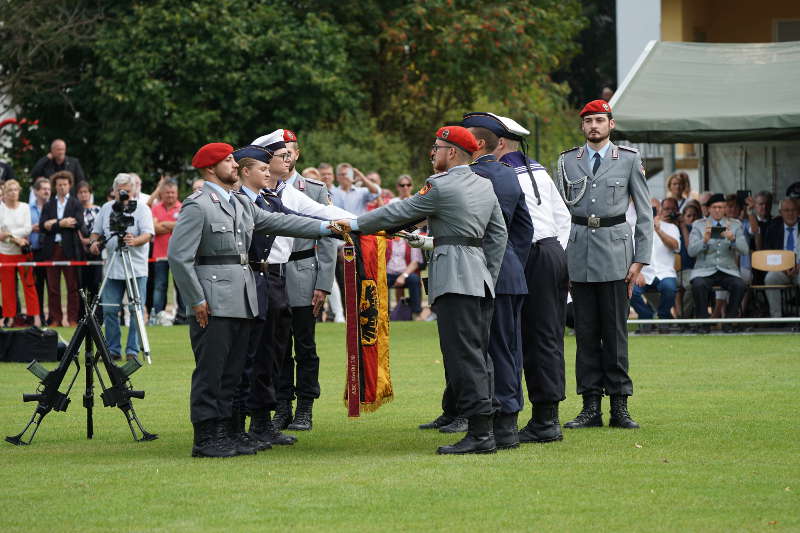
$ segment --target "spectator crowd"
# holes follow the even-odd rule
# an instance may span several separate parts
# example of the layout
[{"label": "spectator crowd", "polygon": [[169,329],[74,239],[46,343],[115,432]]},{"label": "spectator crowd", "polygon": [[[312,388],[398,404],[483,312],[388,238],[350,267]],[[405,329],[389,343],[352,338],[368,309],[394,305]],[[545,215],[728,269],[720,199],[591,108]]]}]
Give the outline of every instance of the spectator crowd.
[{"label": "spectator crowd", "polygon": [[[91,295],[98,292],[105,272],[109,276],[96,318],[103,321],[113,357],[122,357],[123,349],[120,339],[120,320],[130,320],[130,310],[125,307],[125,276],[121,263],[108,266],[108,260],[118,246],[108,223],[120,190],[138,204],[132,214],[134,220],[123,239],[130,250],[137,285],[144,304],[149,325],[186,324],[186,314],[180,293],[174,288],[174,312],[168,312],[169,278],[167,249],[181,206],[180,186],[175,178],[163,175],[152,194],[143,193],[141,179],[136,173],[120,173],[115,177],[112,188],[99,198],[86,176],[78,159],[68,155],[66,142],[58,138],[51,143],[49,152],[38,160],[31,171],[27,203],[20,201],[23,187],[10,163],[0,162],[0,263],[62,261],[106,261],[106,265],[94,264],[84,266],[0,267],[3,327],[45,326],[75,327],[84,311],[78,290],[86,288]],[[401,175],[396,181],[396,194],[381,187],[381,175],[374,171],[364,173],[346,161],[335,166],[324,162],[301,171],[304,177],[320,181],[328,187],[331,203],[355,214],[361,214],[391,202],[410,197],[415,190],[410,175]],[[395,315],[400,319],[424,319],[430,311],[423,312],[420,273],[425,264],[421,251],[410,247],[404,239],[392,240],[387,252],[387,280],[403,310]],[[334,287],[322,320],[344,322],[340,281]],[[135,327],[131,329],[124,351],[132,356],[139,348]],[[203,179],[191,182],[191,193],[203,187]],[[25,305],[20,300],[20,285]]]},{"label": "spectator crowd", "polygon": [[[782,317],[787,300],[780,295],[784,287],[800,285],[798,218],[800,210],[800,187],[793,184],[773,215],[773,196],[770,192],[725,194],[692,191],[687,172],[677,172],[667,179],[664,200],[653,199],[654,237],[651,263],[640,272],[631,300],[631,308],[639,318],[651,319],[759,316]],[[95,205],[95,194],[77,158],[67,155],[67,144],[58,138],[51,143],[50,151],[34,165],[27,203],[20,201],[22,186],[9,163],[0,164],[0,262],[103,260],[117,248],[107,223],[119,190],[125,190],[138,204],[133,213],[135,221],[125,238],[132,252],[136,278],[150,325],[186,324],[185,308],[176,287],[174,314],[167,311],[169,288],[168,244],[181,207],[179,182],[164,175],[151,195],[141,191],[141,178],[135,173],[119,173],[100,206]],[[96,295],[103,277],[103,265],[0,268],[3,326],[75,326],[84,309],[77,290],[84,287]],[[333,205],[359,215],[391,202],[407,199],[415,192],[411,175],[398,176],[394,192],[381,187],[381,175],[374,171],[364,173],[346,161],[334,166],[325,162],[302,170],[302,176],[325,183]],[[387,281],[397,304],[391,318],[401,320],[435,318],[423,305],[420,271],[426,266],[423,254],[401,239],[393,239],[387,249]],[[119,320],[125,317],[124,275],[121,264],[113,266],[98,317],[104,321],[114,356],[121,356]],[[770,250],[795,252],[794,264],[767,271],[753,267],[754,252]],[[342,271],[337,268],[337,280],[321,320],[344,321],[341,298]],[[132,354],[138,352],[138,338],[130,334],[125,352]],[[657,327],[642,325],[639,332],[670,331],[668,326]],[[191,193],[201,188],[204,180],[196,179],[191,183]],[[23,315],[17,279],[25,302]],[[706,327],[689,327],[704,332]]]}]

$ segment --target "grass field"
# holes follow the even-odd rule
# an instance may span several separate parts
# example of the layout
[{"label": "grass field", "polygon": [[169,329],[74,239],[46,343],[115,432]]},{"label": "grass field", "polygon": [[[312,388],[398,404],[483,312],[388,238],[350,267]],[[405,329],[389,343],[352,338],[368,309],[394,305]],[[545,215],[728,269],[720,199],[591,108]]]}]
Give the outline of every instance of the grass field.
[{"label": "grass field", "polygon": [[[191,459],[191,427],[188,420],[189,377],[193,366],[186,327],[150,328],[155,363],[133,375],[134,386],[147,390],[147,399],[135,401],[136,409],[147,428],[161,435],[156,442],[134,444],[119,409],[95,408],[95,439],[85,440],[85,415],[77,389],[68,412],[48,414],[32,446],[21,449],[2,443],[0,451],[0,531],[335,531],[445,531],[659,531],[800,530],[800,379],[800,343],[797,336],[631,337],[631,362],[636,394],[630,402],[632,414],[644,427],[636,432],[605,428],[567,432],[563,443],[532,445],[490,456],[441,457],[434,454],[436,446],[453,441],[449,436],[415,429],[438,414],[443,372],[434,323],[403,323],[392,325],[392,365],[395,399],[375,413],[349,421],[341,398],[345,368],[342,325],[323,324],[318,331],[323,397],[316,403],[313,432],[298,434],[298,445],[227,460]],[[34,391],[35,379],[21,363],[0,366],[0,432],[17,434],[33,411],[34,404],[21,404],[21,393]],[[574,337],[567,338],[568,399],[561,406],[562,421],[576,415],[581,400],[574,394]]]}]

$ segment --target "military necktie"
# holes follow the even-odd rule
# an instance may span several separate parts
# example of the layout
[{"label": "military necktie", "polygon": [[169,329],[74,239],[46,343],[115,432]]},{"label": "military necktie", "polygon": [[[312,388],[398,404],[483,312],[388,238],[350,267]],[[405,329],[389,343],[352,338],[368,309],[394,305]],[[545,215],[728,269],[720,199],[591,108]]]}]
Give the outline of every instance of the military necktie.
[{"label": "military necktie", "polygon": [[236,201],[231,193],[229,196],[229,203],[233,211],[234,218],[235,218],[236,210]]},{"label": "military necktie", "polygon": [[255,204],[260,208],[264,210],[268,210],[270,208],[269,207],[264,199],[261,195],[258,195],[255,200]]},{"label": "military necktie", "polygon": [[593,170],[592,168],[593,175],[596,175],[601,163],[601,158],[599,153],[595,153],[594,157]]},{"label": "military necktie", "polygon": [[785,249],[790,251],[794,251],[795,247],[794,227],[787,227],[786,230],[788,232]]}]

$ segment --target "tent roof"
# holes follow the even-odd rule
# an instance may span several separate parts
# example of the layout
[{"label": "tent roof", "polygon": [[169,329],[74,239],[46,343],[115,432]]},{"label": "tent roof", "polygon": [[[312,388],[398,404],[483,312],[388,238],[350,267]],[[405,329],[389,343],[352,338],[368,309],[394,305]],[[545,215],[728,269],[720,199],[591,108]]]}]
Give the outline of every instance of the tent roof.
[{"label": "tent roof", "polygon": [[681,142],[708,143],[800,139],[800,42],[731,44],[703,43],[683,43],[651,41],[646,48],[610,102],[616,122],[616,136],[634,142],[670,143]]}]

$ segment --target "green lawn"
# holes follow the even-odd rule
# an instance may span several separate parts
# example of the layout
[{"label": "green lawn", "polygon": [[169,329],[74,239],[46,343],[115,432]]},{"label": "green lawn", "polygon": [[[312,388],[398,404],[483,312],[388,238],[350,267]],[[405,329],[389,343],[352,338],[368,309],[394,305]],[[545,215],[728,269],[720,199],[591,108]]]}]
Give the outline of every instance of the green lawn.
[{"label": "green lawn", "polygon": [[[316,406],[313,432],[299,434],[298,445],[227,460],[202,460],[190,458],[192,432],[188,419],[189,378],[193,364],[186,327],[150,328],[154,364],[133,375],[133,384],[147,391],[147,398],[134,404],[146,427],[161,437],[152,443],[133,443],[120,410],[95,409],[95,439],[87,442],[79,378],[69,412],[48,414],[32,447],[0,446],[0,531],[236,531],[297,530],[588,531],[661,531],[800,530],[800,435],[798,417],[800,390],[800,343],[797,336],[631,337],[632,374],[637,390],[629,405],[642,430],[628,431],[605,428],[567,432],[563,443],[531,446],[487,456],[439,457],[435,447],[453,440],[444,434],[418,431],[415,426],[438,415],[443,373],[434,323],[401,323],[392,326],[392,364],[395,399],[375,413],[349,421],[341,397],[344,385],[343,326],[324,323],[318,330],[323,396]],[[21,363],[0,366],[0,432],[17,434],[34,409],[34,404],[21,404],[21,393],[34,391],[35,379]],[[573,417],[581,401],[574,393],[574,337],[567,340],[568,397],[561,410],[562,421]]]}]

